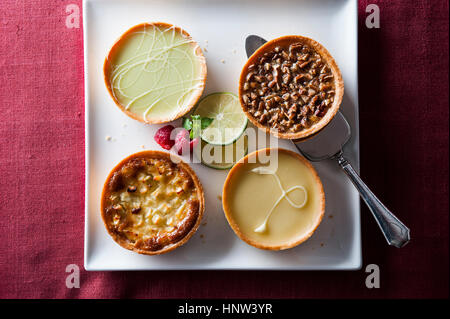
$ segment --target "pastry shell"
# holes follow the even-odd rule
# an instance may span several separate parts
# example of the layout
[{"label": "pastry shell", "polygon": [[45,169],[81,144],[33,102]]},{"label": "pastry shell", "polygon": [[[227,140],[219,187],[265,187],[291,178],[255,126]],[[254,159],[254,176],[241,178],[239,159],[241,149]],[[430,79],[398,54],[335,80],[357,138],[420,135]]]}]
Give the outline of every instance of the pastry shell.
[{"label": "pastry shell", "polygon": [[[234,165],[230,171],[225,181],[222,194],[222,203],[225,216],[229,224],[237,236],[246,243],[260,249],[271,250],[277,251],[278,250],[283,250],[295,247],[309,239],[320,224],[323,218],[325,211],[325,195],[322,183],[316,171],[309,161],[307,161],[304,157],[297,153],[292,151],[280,148],[266,148],[254,152],[247,155]],[[311,230],[299,237],[297,237],[290,242],[278,245],[269,245],[258,242],[249,238],[241,231],[239,226],[234,219],[232,214],[231,205],[228,203],[230,195],[231,187],[232,187],[230,182],[232,178],[237,172],[239,167],[249,162],[249,158],[260,153],[265,152],[268,154],[274,151],[281,152],[293,156],[301,162],[312,172],[315,182],[319,187],[319,192],[317,195],[320,201],[320,208],[317,213],[318,217],[317,222]]]},{"label": "pastry shell", "polygon": [[178,113],[170,117],[159,119],[144,118],[126,109],[114,96],[110,83],[109,78],[111,67],[111,57],[115,55],[118,50],[120,50],[122,42],[126,39],[127,35],[142,27],[149,27],[174,28],[180,32],[186,37],[192,38],[191,37],[188,32],[181,28],[164,22],[154,22],[150,23],[142,23],[134,26],[121,35],[119,39],[114,43],[105,59],[103,67],[104,81],[109,94],[120,110],[130,117],[143,123],[152,124],[157,124],[171,122],[181,117],[191,111],[200,98],[205,87],[207,72],[206,60],[200,47],[193,39],[192,44],[196,49],[195,53],[201,58],[200,68],[201,68],[200,74],[201,84],[193,97],[191,102],[182,109],[180,109]]},{"label": "pastry shell", "polygon": [[[181,160],[178,156],[165,152],[148,150],[132,154],[121,161],[112,169],[107,178],[103,187],[101,198],[101,216],[107,231],[114,241],[124,248],[141,254],[150,255],[157,255],[169,252],[183,245],[191,238],[198,228],[202,219],[205,208],[205,200],[203,188],[197,176],[190,166]],[[157,250],[151,250],[135,247],[135,245],[113,230],[109,225],[106,217],[107,199],[111,192],[109,190],[109,183],[114,174],[120,170],[128,163],[135,159],[160,159],[169,161],[186,173],[191,177],[195,188],[197,191],[198,201],[199,203],[196,215],[196,220],[189,231],[179,240],[170,243]],[[173,162],[171,158],[176,159]]]},{"label": "pastry shell", "polygon": [[[270,40],[256,50],[250,57],[244,66],[241,73],[239,81],[239,101],[244,112],[252,123],[258,128],[279,138],[296,140],[299,142],[317,133],[327,125],[333,118],[339,109],[344,93],[344,84],[340,70],[334,59],[325,47],[313,39],[298,35],[289,35]],[[329,67],[334,77],[335,90],[336,92],[334,101],[332,105],[327,111],[324,117],[319,121],[308,128],[297,132],[282,132],[272,129],[268,126],[262,124],[253,117],[246,108],[242,96],[244,92],[243,88],[248,72],[248,68],[251,64],[255,64],[257,60],[267,52],[271,52],[276,46],[285,46],[299,42],[308,45],[321,55],[325,62]]]}]

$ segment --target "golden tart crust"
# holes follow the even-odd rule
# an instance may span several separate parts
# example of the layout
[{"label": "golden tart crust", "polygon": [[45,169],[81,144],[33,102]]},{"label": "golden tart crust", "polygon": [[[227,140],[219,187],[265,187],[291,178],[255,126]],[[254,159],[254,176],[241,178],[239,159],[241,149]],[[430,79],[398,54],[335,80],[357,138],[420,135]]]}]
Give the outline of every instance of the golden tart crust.
[{"label": "golden tart crust", "polygon": [[[239,83],[239,99],[244,112],[254,125],[268,133],[272,133],[275,137],[286,139],[295,139],[299,141],[303,140],[317,133],[329,123],[338,111],[344,94],[344,84],[341,73],[334,59],[325,47],[313,39],[297,35],[290,35],[277,38],[267,42],[252,54],[244,66],[241,73]],[[287,49],[289,46],[298,44],[305,45],[314,52],[318,53],[322,59],[324,64],[329,68],[333,77],[332,83],[334,86],[334,95],[332,104],[326,106],[326,110],[319,120],[313,124],[297,131],[285,131],[277,130],[263,122],[248,109],[248,100],[245,102],[243,97],[251,91],[245,89],[246,82],[248,82],[247,77],[251,71],[251,67],[260,64],[260,60],[265,55],[274,53],[277,47]],[[271,107],[275,107],[286,101],[280,97],[280,101],[274,103]],[[294,76],[288,80],[294,82]],[[261,93],[255,92],[255,94],[261,96]],[[261,97],[266,98],[265,92]],[[292,91],[285,92],[292,94]],[[297,85],[297,79],[294,84]],[[300,122],[295,123],[300,125]],[[318,93],[322,92],[320,89]]]},{"label": "golden tart crust", "polygon": [[[165,22],[153,22],[149,23],[142,23],[134,26],[121,35],[119,39],[114,43],[105,59],[103,69],[105,85],[111,97],[120,110],[130,117],[143,123],[152,124],[157,124],[171,122],[181,117],[191,111],[201,97],[205,86],[207,74],[207,69],[206,60],[200,46],[193,40],[188,32],[181,28]],[[112,57],[116,55],[121,48],[121,44],[127,39],[127,36],[143,27],[150,28],[154,27],[159,28],[173,28],[190,40],[195,49],[195,53],[200,59],[200,74],[201,84],[189,104],[184,106],[175,116],[159,119],[144,118],[126,109],[118,100],[115,96],[109,79],[112,71]]]},{"label": "golden tart crust", "polygon": [[[322,221],[325,211],[325,195],[322,183],[316,171],[309,161],[299,154],[290,150],[279,148],[265,148],[251,153],[244,157],[237,163],[233,167],[230,171],[225,181],[222,194],[222,203],[225,216],[229,224],[237,236],[246,243],[260,249],[277,251],[292,248],[302,243],[310,238]],[[318,210],[316,213],[318,217],[314,227],[309,231],[289,242],[277,245],[270,245],[259,242],[249,238],[241,229],[239,225],[233,217],[232,206],[230,202],[232,187],[231,181],[238,172],[240,167],[249,163],[249,158],[263,153],[268,154],[274,151],[281,152],[294,157],[307,167],[312,174],[314,182],[318,187],[318,192],[317,197],[320,203]]]},{"label": "golden tart crust", "polygon": [[[174,155],[165,152],[155,151],[144,151],[131,155],[123,160],[111,171],[104,184],[101,201],[101,214],[107,231],[116,242],[123,247],[141,254],[154,255],[166,253],[186,243],[198,228],[204,212],[205,204],[204,194],[202,186],[194,171],[189,166]],[[176,159],[176,163],[172,161],[171,157]]]}]

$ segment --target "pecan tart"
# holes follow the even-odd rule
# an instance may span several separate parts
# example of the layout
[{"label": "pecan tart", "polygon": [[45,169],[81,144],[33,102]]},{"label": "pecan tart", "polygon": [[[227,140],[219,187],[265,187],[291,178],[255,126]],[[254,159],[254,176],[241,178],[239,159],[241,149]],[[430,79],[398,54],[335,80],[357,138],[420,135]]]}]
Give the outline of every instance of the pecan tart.
[{"label": "pecan tart", "polygon": [[301,36],[283,36],[270,41],[259,48],[249,59],[243,68],[240,78],[239,87],[239,96],[242,108],[252,123],[259,128],[271,133],[280,138],[291,139],[304,139],[318,132],[329,123],[338,110],[341,103],[344,91],[343,80],[339,69],[329,52],[320,44],[314,40]]},{"label": "pecan tart", "polygon": [[196,231],[200,223],[204,210],[204,195],[202,187],[195,173],[188,165],[177,158],[177,163],[173,162],[169,153],[156,151],[144,151],[132,155],[121,161],[110,173],[104,185],[101,202],[101,212],[104,223],[108,232],[117,243],[125,248],[142,254],[153,255],[169,252],[185,243]]}]

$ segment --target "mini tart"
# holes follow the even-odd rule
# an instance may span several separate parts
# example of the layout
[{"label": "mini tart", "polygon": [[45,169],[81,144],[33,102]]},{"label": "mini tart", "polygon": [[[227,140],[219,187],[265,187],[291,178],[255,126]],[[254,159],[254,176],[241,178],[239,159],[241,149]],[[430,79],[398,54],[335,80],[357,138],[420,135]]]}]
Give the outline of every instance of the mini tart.
[{"label": "mini tart", "polygon": [[[143,151],[132,155],[121,161],[110,173],[104,184],[101,201],[101,214],[107,231],[116,242],[123,247],[141,254],[155,255],[168,252],[186,243],[198,228],[204,211],[204,194],[202,186],[193,170],[179,158],[169,153],[157,151]],[[176,164],[171,158],[176,159]]]},{"label": "mini tart", "polygon": [[[340,106],[344,92],[344,85],[341,73],[335,61],[328,51],[319,43],[312,39],[296,35],[288,35],[267,42],[254,52],[242,69],[239,82],[239,99],[244,112],[252,123],[259,128],[279,138],[302,140],[318,132],[330,122],[337,112]],[[299,51],[294,51],[297,46]],[[290,54],[291,50],[294,54]],[[288,65],[285,69],[284,65]]]},{"label": "mini tart", "polygon": [[[277,148],[265,148],[252,153],[241,159],[230,171],[224,184],[222,198],[223,209],[228,223],[239,238],[248,244],[261,249],[272,250],[282,250],[294,247],[310,238],[321,222],[325,211],[325,196],[322,184],[317,173],[311,164],[303,156],[289,150]],[[269,168],[267,161],[263,165],[262,155],[269,156],[278,151],[278,162],[276,172],[277,177],[261,174],[256,174],[252,171],[259,166]],[[295,195],[296,189],[290,189],[299,183],[308,192],[305,198],[301,199],[302,192]],[[295,207],[284,197],[276,204],[280,196],[285,196],[280,188],[281,186],[295,205],[303,201],[304,207]],[[270,210],[272,215],[268,218],[265,230],[257,232]],[[271,211],[271,207],[275,208]]]},{"label": "mini tart", "polygon": [[191,110],[201,96],[205,86],[207,72],[206,61],[200,47],[185,30],[167,23],[159,22],[143,23],[130,28],[114,43],[105,60],[103,69],[104,73],[104,80],[108,91],[117,106],[128,116],[141,122],[153,124],[170,122],[182,116]]}]

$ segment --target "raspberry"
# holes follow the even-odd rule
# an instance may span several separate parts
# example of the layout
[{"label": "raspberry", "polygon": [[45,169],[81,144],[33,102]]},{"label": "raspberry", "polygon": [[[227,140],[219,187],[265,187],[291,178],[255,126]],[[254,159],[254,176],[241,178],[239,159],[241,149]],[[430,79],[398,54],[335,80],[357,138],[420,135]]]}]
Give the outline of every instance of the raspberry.
[{"label": "raspberry", "polygon": [[199,142],[199,138],[198,137],[194,138],[194,139],[190,141],[190,149],[191,151],[197,146]]},{"label": "raspberry", "polygon": [[198,137],[190,141],[189,135],[189,131],[185,129],[181,129],[175,136],[175,140],[171,140],[170,136],[174,128],[172,125],[166,125],[158,130],[155,134],[154,139],[159,145],[165,149],[170,150],[175,144],[175,148],[179,155],[181,155],[189,149],[192,151],[195,146],[200,142]]},{"label": "raspberry", "polygon": [[177,134],[175,138],[175,147],[179,155],[183,155],[181,154],[186,151],[189,146],[189,133],[187,130],[183,129],[182,128]]},{"label": "raspberry", "polygon": [[163,127],[162,127],[156,131],[154,138],[157,143],[163,148],[167,150],[169,150],[174,146],[175,142],[175,141],[170,139],[171,132],[175,128],[171,125],[167,125]]}]

